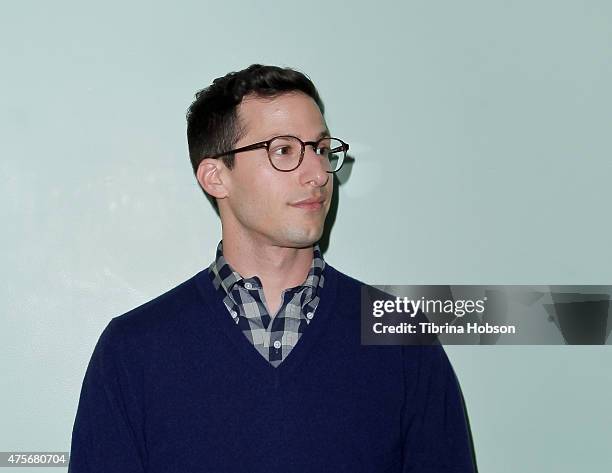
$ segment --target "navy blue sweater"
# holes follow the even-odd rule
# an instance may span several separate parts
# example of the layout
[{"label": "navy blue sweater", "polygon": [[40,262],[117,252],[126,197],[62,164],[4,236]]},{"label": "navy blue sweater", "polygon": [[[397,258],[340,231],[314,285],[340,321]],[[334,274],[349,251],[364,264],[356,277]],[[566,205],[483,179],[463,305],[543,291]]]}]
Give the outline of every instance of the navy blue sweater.
[{"label": "navy blue sweater", "polygon": [[73,431],[69,471],[121,473],[260,472],[368,472],[473,472],[472,459],[463,406],[457,380],[441,346],[361,346],[360,341],[360,282],[326,265],[320,304],[315,318],[285,361],[276,368],[267,362],[237,328],[205,270],[154,300],[110,321],[97,344],[85,374]]}]

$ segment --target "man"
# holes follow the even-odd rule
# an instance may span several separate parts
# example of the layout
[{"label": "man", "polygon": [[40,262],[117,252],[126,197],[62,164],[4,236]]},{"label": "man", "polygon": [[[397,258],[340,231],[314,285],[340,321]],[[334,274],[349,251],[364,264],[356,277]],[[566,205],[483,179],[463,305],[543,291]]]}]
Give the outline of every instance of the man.
[{"label": "man", "polygon": [[318,246],[333,192],[333,173],[341,167],[349,145],[330,134],[323,116],[323,105],[313,84],[305,75],[290,69],[256,65],[215,80],[211,86],[198,93],[188,112],[188,138],[191,161],[199,184],[219,210],[223,235],[211,266],[165,294],[111,321],[99,339],[86,373],[73,432],[70,471],[75,472],[352,472],[472,472],[473,464],[460,391],[448,359],[440,346],[361,346],[360,341],[360,291],[363,283],[344,275],[325,262]]}]

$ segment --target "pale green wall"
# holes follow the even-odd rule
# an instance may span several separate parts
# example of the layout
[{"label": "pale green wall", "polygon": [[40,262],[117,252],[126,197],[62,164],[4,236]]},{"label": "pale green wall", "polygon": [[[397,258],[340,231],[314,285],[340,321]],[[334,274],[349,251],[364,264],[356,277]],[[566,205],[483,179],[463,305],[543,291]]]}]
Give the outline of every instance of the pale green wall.
[{"label": "pale green wall", "polygon": [[[0,201],[2,216],[0,368],[2,375],[0,450],[67,450],[84,370],[98,335],[110,318],[133,308],[194,274],[210,262],[220,232],[216,217],[194,182],[187,157],[184,114],[194,91],[220,75],[256,62],[293,66],[307,72],[320,88],[334,134],[350,142],[356,161],[349,180],[340,190],[340,204],[327,260],[348,274],[376,284],[611,284],[610,240],[612,85],[612,3],[605,1],[420,1],[404,2],[182,2],[180,7],[152,2],[5,2],[0,9],[1,90],[0,125]],[[468,404],[481,473],[523,472],[605,472],[612,466],[611,429],[612,353],[608,347],[448,347]]]}]

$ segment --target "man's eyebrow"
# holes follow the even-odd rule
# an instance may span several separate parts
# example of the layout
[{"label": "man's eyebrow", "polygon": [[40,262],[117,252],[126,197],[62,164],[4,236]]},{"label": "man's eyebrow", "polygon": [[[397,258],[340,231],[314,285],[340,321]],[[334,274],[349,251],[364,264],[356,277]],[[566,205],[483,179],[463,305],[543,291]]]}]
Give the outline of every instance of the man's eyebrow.
[{"label": "man's eyebrow", "polygon": [[330,130],[326,129],[322,131],[317,138],[318,139],[320,139],[325,137],[329,137],[330,135],[329,131]]},{"label": "man's eyebrow", "polygon": [[[267,141],[275,137],[279,136],[283,136],[292,135],[289,133],[285,133],[278,132],[271,134],[261,141]],[[325,137],[330,137],[330,133],[328,129],[324,129],[324,130],[320,132],[318,136],[315,139],[315,141]]]}]

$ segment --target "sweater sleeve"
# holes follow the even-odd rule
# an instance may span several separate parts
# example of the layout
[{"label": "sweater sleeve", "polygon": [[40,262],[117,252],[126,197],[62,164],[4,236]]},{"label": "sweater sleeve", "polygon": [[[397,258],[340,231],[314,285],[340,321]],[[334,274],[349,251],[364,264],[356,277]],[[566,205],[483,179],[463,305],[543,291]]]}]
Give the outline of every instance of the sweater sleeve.
[{"label": "sweater sleeve", "polygon": [[403,346],[403,352],[406,395],[402,421],[403,443],[403,473],[413,472],[424,473],[471,473],[475,472],[471,440],[463,400],[458,382],[449,360],[441,345]]},{"label": "sweater sleeve", "polygon": [[113,319],[107,326],[99,338],[87,368],[82,387],[73,430],[68,473],[83,473],[106,472],[120,473],[125,472],[136,473],[146,471],[143,426],[142,403],[138,401],[135,388],[138,377],[134,375],[133,366],[129,366],[129,357],[124,354],[119,332]]}]

